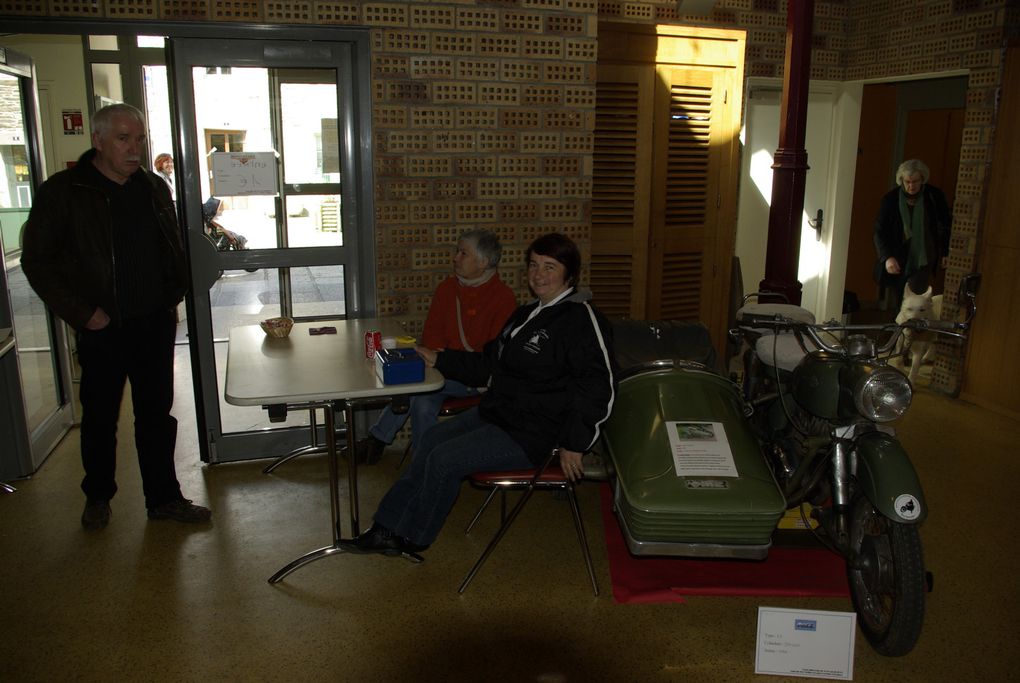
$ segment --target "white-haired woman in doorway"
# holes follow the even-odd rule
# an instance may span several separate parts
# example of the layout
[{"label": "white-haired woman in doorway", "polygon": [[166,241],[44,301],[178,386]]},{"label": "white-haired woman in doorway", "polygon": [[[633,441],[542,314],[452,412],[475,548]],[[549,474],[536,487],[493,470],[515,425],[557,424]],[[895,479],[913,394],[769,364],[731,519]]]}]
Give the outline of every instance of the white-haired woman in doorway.
[{"label": "white-haired woman in doorway", "polygon": [[902,162],[896,172],[896,187],[883,196],[874,227],[874,240],[877,256],[874,272],[875,281],[892,292],[894,305],[898,309],[903,296],[905,285],[909,284],[912,291],[921,295],[926,291],[938,269],[940,260],[948,255],[949,240],[952,218],[944,192],[929,183],[930,171],[925,163],[915,158]]}]

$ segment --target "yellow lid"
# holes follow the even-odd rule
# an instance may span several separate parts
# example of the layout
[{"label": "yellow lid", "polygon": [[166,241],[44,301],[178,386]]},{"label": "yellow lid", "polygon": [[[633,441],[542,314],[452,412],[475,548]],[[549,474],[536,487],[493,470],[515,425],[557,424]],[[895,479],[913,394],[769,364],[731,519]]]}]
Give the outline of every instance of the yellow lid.
[{"label": "yellow lid", "polygon": [[416,343],[416,338],[409,336],[396,336],[396,342],[398,347],[413,347]]}]

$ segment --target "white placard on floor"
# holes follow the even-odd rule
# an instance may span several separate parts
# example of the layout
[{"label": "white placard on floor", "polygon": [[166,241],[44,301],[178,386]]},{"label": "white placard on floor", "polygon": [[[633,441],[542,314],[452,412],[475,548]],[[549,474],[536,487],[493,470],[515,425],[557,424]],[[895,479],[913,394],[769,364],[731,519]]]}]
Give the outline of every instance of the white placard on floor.
[{"label": "white placard on floor", "polygon": [[852,680],[856,624],[856,614],[852,612],[840,612],[759,607],[755,664],[755,672],[760,674],[791,675],[838,680]]}]

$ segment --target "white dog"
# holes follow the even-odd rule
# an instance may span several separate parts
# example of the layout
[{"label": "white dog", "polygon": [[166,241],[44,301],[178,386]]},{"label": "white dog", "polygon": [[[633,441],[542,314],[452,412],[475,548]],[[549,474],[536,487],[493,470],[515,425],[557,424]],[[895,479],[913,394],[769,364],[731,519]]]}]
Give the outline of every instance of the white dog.
[{"label": "white dog", "polygon": [[[922,294],[917,294],[912,291],[908,282],[905,286],[901,308],[895,319],[896,323],[901,324],[911,319],[919,319],[934,320],[940,319],[942,295],[933,297],[931,286]],[[911,364],[908,377],[912,383],[916,382],[922,363],[930,361],[935,352],[934,334],[930,332],[924,332],[920,333],[907,329],[901,338],[901,353],[911,352]]]}]

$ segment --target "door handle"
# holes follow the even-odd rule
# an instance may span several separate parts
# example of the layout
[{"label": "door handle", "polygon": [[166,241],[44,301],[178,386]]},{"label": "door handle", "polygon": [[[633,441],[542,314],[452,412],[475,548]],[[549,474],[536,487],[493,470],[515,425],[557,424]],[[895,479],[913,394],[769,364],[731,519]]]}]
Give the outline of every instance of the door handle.
[{"label": "door handle", "polygon": [[815,219],[808,218],[807,221],[810,226],[816,230],[816,240],[820,241],[822,236],[823,218],[823,210],[818,208]]}]

